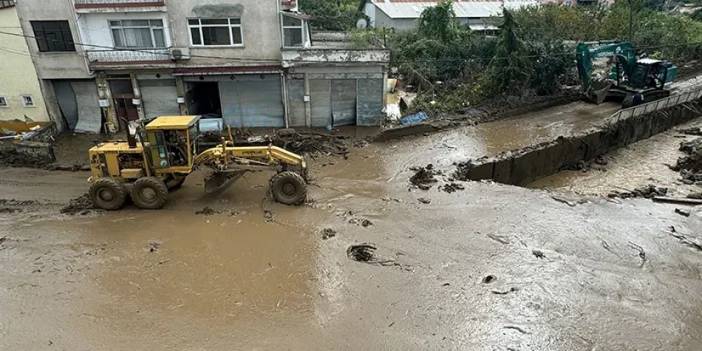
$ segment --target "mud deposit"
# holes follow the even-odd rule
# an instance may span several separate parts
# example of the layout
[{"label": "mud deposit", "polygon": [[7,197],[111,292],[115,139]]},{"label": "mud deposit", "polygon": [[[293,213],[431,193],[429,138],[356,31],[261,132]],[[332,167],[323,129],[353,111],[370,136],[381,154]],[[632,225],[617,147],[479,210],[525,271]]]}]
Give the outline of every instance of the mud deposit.
[{"label": "mud deposit", "polygon": [[682,145],[688,145],[699,137],[685,132],[689,130],[696,130],[702,123],[702,119],[698,118],[681,126],[680,128],[662,133],[607,154],[607,164],[595,166],[584,170],[564,171],[538,180],[528,185],[528,187],[573,192],[583,195],[596,195],[605,196],[618,193],[635,193],[636,189],[647,188],[651,186],[668,189],[668,196],[683,197],[689,196],[694,197],[702,191],[702,187],[693,181],[685,180],[683,174],[695,174],[693,173],[676,171],[678,162],[687,160],[689,155],[680,150]]},{"label": "mud deposit", "polygon": [[[452,181],[442,178],[429,191],[408,187],[414,165],[433,164],[432,170],[448,173],[460,150],[450,136],[476,132],[471,129],[390,144],[372,144],[347,154],[348,158],[320,156],[311,163],[314,183],[310,188],[311,203],[298,207],[281,206],[266,199],[268,173],[248,174],[222,194],[204,195],[201,173],[188,178],[181,189],[170,194],[167,206],[161,211],[141,211],[132,207],[90,216],[64,216],[59,209],[88,190],[84,174],[15,168],[0,170],[0,192],[4,198],[40,202],[15,213],[0,213],[0,350],[191,350],[278,349],[309,350],[352,349],[453,350],[698,350],[702,339],[702,304],[700,270],[702,255],[698,248],[702,216],[697,208],[687,207],[689,218],[674,212],[680,205],[659,204],[645,199],[613,200],[602,198],[556,202],[548,192],[490,183],[456,182],[465,189],[450,194],[437,188]],[[607,168],[617,164],[617,158],[609,158]],[[215,214],[195,214],[209,207]],[[371,245],[364,249],[348,251],[358,245]],[[522,125],[536,125],[531,118]]]}]

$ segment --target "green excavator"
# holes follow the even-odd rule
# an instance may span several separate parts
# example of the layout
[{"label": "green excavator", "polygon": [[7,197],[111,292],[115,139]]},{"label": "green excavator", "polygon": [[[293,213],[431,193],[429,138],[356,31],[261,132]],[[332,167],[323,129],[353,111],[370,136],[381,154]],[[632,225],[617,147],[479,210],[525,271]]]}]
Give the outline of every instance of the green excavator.
[{"label": "green excavator", "polygon": [[583,91],[587,99],[597,104],[610,100],[622,101],[624,108],[659,99],[670,95],[670,91],[666,89],[666,84],[671,82],[677,77],[677,67],[669,61],[637,57],[635,49],[631,43],[622,41],[602,41],[598,42],[581,42],[576,46],[577,67]]}]

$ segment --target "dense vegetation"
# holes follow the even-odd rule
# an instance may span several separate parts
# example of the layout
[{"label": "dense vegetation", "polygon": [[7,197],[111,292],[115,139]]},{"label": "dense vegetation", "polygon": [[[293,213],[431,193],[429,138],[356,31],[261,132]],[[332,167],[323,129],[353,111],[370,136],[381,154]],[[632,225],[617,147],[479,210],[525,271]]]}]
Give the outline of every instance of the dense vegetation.
[{"label": "dense vegetation", "polygon": [[350,30],[355,28],[356,21],[363,16],[359,9],[359,0],[300,0],[299,5],[301,11],[314,17],[310,24],[316,29],[327,30]]},{"label": "dense vegetation", "polygon": [[[358,46],[365,42],[378,41],[381,34],[393,53],[393,66],[398,67],[406,81],[418,87],[422,92],[418,101],[418,108],[431,111],[458,112],[468,106],[501,96],[546,95],[555,93],[564,84],[575,84],[574,71],[575,62],[574,45],[576,41],[607,40],[612,39],[631,40],[640,51],[653,57],[665,58],[677,63],[698,58],[702,52],[702,23],[691,18],[651,9],[652,0],[618,0],[611,8],[547,5],[522,9],[512,13],[506,12],[495,23],[500,29],[496,35],[490,36],[472,32],[456,20],[450,0],[444,0],[437,6],[426,10],[422,15],[418,29],[407,32],[390,33],[379,31],[365,31],[356,34]],[[630,12],[633,18],[631,32],[629,17]]]}]

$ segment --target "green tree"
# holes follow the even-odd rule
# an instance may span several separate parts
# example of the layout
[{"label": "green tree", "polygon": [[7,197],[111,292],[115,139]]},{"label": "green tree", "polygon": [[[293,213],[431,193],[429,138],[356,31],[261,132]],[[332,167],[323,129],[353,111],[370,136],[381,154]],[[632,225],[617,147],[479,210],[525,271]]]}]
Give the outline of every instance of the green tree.
[{"label": "green tree", "polygon": [[301,11],[312,16],[311,24],[315,29],[330,30],[335,30],[340,31],[355,28],[356,21],[363,16],[358,7],[358,0],[300,0],[299,5]]},{"label": "green tree", "polygon": [[436,6],[430,7],[424,10],[419,21],[419,33],[425,37],[439,40],[445,43],[450,42],[460,35],[461,30],[454,11],[452,0],[441,0]]},{"label": "green tree", "polygon": [[503,22],[500,26],[500,33],[496,48],[495,55],[490,63],[485,83],[487,89],[487,93],[493,94],[507,92],[511,93],[523,89],[525,84],[532,75],[534,59],[528,57],[528,52],[524,44],[517,36],[517,30],[518,26],[513,17],[512,13],[505,8],[503,11]]}]

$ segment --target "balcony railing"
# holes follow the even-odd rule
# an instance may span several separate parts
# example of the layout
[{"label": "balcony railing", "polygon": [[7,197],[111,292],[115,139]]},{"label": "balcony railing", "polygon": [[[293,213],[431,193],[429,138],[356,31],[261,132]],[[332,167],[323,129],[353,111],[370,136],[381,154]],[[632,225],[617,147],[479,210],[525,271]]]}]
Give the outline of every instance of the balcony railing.
[{"label": "balcony railing", "polygon": [[163,6],[165,5],[165,0],[75,0],[75,9],[89,9],[112,8],[146,7]]},{"label": "balcony railing", "polygon": [[173,58],[169,48],[162,49],[131,49],[97,50],[87,51],[87,56],[91,66],[100,65],[138,65],[149,64],[170,63]]}]

